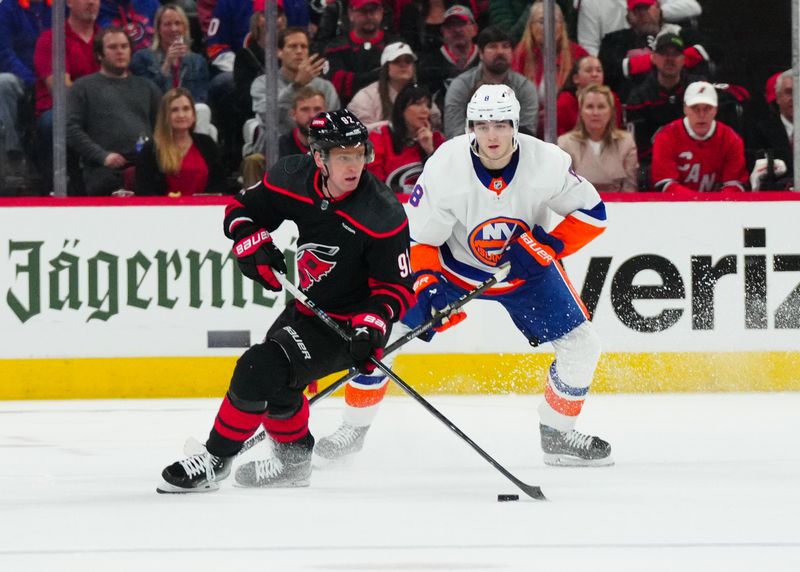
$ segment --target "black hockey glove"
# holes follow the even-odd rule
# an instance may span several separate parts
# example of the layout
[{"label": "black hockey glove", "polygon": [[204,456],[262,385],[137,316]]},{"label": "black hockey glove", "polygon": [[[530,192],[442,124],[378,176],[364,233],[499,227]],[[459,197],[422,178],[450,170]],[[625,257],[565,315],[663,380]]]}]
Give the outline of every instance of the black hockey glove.
[{"label": "black hockey glove", "polygon": [[390,328],[386,321],[376,313],[362,313],[354,316],[349,322],[352,329],[351,339],[349,347],[349,353],[361,373],[370,374],[375,370],[375,365],[367,360],[371,357],[381,360]]},{"label": "black hockey glove", "polygon": [[233,251],[236,256],[240,270],[246,276],[272,291],[281,291],[281,286],[273,271],[273,269],[285,274],[287,270],[284,255],[275,245],[268,231],[262,228],[258,228],[253,225],[248,225],[243,228],[237,229]]}]

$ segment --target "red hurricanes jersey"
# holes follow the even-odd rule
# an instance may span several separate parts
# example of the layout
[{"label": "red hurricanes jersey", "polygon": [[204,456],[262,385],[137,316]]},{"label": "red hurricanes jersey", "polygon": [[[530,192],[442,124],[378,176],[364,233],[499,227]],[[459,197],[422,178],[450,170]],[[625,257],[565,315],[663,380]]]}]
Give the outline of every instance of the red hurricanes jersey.
[{"label": "red hurricanes jersey", "polygon": [[651,173],[651,179],[656,189],[660,191],[690,190],[703,192],[724,190],[729,191],[744,191],[748,176],[745,166],[744,147],[741,137],[730,127],[718,121],[712,126],[711,135],[702,140],[688,130],[685,119],[679,119],[668,124],[655,135]]}]

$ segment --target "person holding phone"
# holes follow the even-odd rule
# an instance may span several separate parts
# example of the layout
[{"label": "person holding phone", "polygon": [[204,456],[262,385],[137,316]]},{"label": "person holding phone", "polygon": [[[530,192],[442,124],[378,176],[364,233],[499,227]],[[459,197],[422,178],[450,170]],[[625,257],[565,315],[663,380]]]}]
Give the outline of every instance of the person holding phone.
[{"label": "person holding phone", "polygon": [[182,87],[190,91],[194,100],[199,103],[206,103],[209,86],[209,71],[205,59],[200,55],[191,51],[192,40],[188,18],[182,8],[174,4],[163,4],[156,13],[155,20],[156,31],[151,48],[137,51],[133,56],[131,63],[131,70],[134,75],[145,77],[154,82],[164,93],[173,88]]}]

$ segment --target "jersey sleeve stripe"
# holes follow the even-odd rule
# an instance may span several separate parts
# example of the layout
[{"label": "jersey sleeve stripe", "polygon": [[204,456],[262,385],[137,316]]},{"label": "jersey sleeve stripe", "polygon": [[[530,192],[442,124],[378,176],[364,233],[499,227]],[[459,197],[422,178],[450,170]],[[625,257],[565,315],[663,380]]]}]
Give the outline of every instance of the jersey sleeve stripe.
[{"label": "jersey sleeve stripe", "polygon": [[439,258],[439,250],[433,245],[421,244],[413,244],[410,249],[411,265],[413,271],[418,272],[422,270],[442,271],[442,264]]},{"label": "jersey sleeve stripe", "polygon": [[309,197],[304,196],[294,193],[289,190],[272,184],[267,181],[266,176],[263,182],[266,188],[294,199],[308,204],[313,204],[313,200]]},{"label": "jersey sleeve stripe", "polygon": [[368,282],[373,297],[385,296],[397,302],[398,306],[396,314],[398,319],[402,318],[410,307],[416,302],[410,290],[397,284],[380,281],[370,278]]},{"label": "jersey sleeve stripe", "polygon": [[387,238],[393,236],[404,229],[408,224],[407,218],[404,218],[403,222],[396,228],[383,233],[376,232],[366,227],[347,214],[341,211],[336,211],[337,214],[373,238]]},{"label": "jersey sleeve stripe", "polygon": [[561,240],[565,246],[564,250],[558,255],[558,258],[563,258],[577,251],[601,234],[605,229],[605,220],[602,224],[591,224],[580,219],[572,213],[560,223],[555,228],[551,233],[555,237]]},{"label": "jersey sleeve stripe", "polygon": [[606,211],[604,202],[602,201],[590,209],[580,209],[570,214],[572,216],[584,223],[596,226],[605,227],[607,220]]},{"label": "jersey sleeve stripe", "polygon": [[237,217],[230,221],[228,231],[229,229],[229,234],[233,234],[235,228],[241,224],[249,222],[249,223],[253,223],[252,219],[248,217]]}]

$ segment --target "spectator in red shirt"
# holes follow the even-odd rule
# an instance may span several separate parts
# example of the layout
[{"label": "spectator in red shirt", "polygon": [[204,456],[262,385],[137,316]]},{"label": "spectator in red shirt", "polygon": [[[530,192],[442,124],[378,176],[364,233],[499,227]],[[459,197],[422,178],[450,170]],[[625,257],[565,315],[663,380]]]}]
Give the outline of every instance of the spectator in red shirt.
[{"label": "spectator in red shirt", "polygon": [[743,141],[733,129],[715,119],[718,106],[717,90],[709,83],[700,80],[689,85],[684,94],[684,118],[673,121],[656,134],[653,150],[651,177],[656,190],[674,193],[721,191],[744,191],[748,178],[745,162]]},{"label": "spectator in red shirt", "polygon": [[432,130],[430,121],[432,104],[430,93],[426,87],[415,85],[407,85],[398,95],[394,103],[391,123],[369,134],[375,153],[375,160],[367,165],[367,169],[392,189],[397,195],[407,197],[413,189],[427,159],[445,140],[442,133]]},{"label": "spectator in red shirt", "polygon": [[140,195],[164,195],[176,197],[210,193],[222,193],[224,189],[224,179],[221,158],[215,142],[209,136],[193,132],[196,121],[195,105],[190,92],[184,88],[176,88],[168,91],[161,99],[152,140],[146,143],[137,157],[135,192]]},{"label": "spectator in red shirt", "polygon": [[[579,58],[575,63],[571,74],[557,98],[557,132],[559,136],[574,129],[578,121],[579,109],[577,92],[590,85],[604,85],[604,72],[601,62],[597,57],[589,55]],[[622,127],[623,123],[621,102],[616,94],[612,92],[615,111],[615,127]]]},{"label": "spectator in red shirt", "polygon": [[[100,65],[93,51],[93,43],[95,35],[99,28],[96,22],[99,11],[99,0],[67,0],[69,15],[65,23],[65,85],[69,88],[76,79],[99,71]],[[37,41],[34,53],[34,67],[37,78],[35,86],[36,103],[38,160],[46,179],[46,191],[51,190],[52,156],[52,87],[53,83],[52,66],[52,29],[43,31]],[[74,181],[79,170],[78,160],[73,152],[68,152],[67,162],[71,181]],[[76,187],[71,186],[71,193]]]}]

